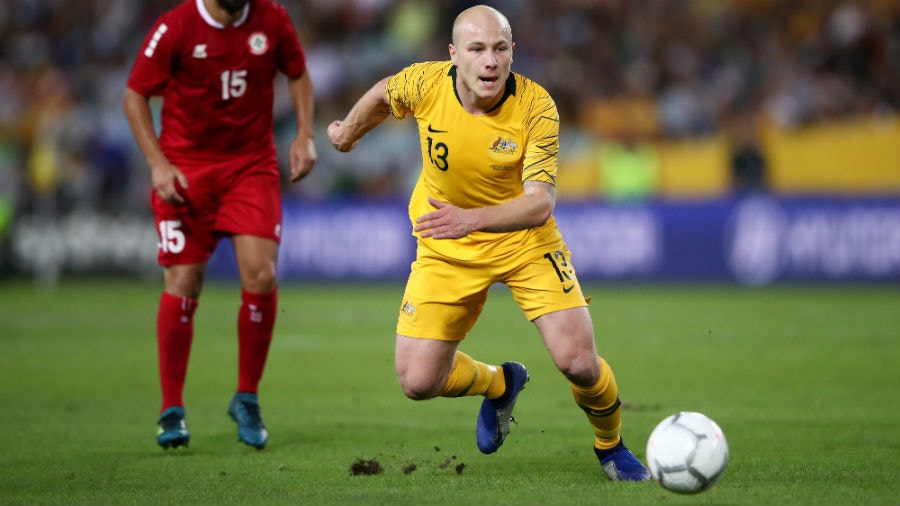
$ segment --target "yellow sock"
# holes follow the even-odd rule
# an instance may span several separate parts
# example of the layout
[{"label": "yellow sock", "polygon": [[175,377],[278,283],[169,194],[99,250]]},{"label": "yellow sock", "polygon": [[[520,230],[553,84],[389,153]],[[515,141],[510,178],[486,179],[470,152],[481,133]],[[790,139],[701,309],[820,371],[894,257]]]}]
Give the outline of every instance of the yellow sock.
[{"label": "yellow sock", "polygon": [[595,438],[595,447],[601,449],[610,449],[620,441],[619,433],[621,422],[621,405],[618,395],[617,385],[612,370],[603,358],[598,357],[600,364],[600,375],[596,384],[586,388],[570,383],[575,401],[585,412],[594,432]]},{"label": "yellow sock", "polygon": [[497,366],[492,366],[475,360],[463,352],[457,351],[455,357],[454,364],[450,372],[447,382],[439,394],[443,397],[456,397],[480,395],[493,399],[501,396],[505,390],[505,379],[501,368]]}]

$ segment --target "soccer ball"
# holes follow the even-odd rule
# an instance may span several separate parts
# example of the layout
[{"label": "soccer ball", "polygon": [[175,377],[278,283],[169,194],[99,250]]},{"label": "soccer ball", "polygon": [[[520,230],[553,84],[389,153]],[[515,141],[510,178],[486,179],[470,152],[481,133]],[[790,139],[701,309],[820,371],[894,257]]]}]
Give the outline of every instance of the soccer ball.
[{"label": "soccer ball", "polygon": [[727,442],[721,429],[712,419],[698,412],[680,412],[666,418],[656,426],[649,437],[646,450],[646,457],[651,475],[662,487],[673,492],[688,494],[699,493],[713,486],[724,473],[728,462],[729,454]]}]

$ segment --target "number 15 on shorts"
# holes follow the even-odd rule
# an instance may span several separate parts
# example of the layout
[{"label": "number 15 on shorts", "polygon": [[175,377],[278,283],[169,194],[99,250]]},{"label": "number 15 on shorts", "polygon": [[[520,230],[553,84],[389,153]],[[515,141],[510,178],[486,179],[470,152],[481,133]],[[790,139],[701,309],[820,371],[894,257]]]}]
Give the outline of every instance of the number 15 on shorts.
[{"label": "number 15 on shorts", "polygon": [[159,236],[158,248],[164,253],[179,253],[183,251],[186,244],[185,233],[181,230],[182,220],[165,220],[159,222],[158,228]]}]

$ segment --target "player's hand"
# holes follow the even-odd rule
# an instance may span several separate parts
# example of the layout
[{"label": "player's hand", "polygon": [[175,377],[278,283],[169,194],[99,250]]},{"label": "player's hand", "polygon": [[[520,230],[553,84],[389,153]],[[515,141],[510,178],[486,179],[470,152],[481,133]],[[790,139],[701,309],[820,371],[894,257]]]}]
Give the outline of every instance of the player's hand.
[{"label": "player's hand", "polygon": [[185,190],[188,186],[188,180],[179,169],[170,163],[166,162],[158,166],[151,168],[152,174],[152,183],[154,190],[161,199],[169,204],[179,205],[185,202],[184,196],[179,191],[179,187]]},{"label": "player's hand", "polygon": [[358,141],[348,142],[342,140],[341,137],[343,126],[343,122],[339,120],[336,120],[329,125],[327,129],[327,134],[330,142],[335,149],[342,152],[348,152],[354,149],[358,145]]},{"label": "player's hand", "polygon": [[297,136],[291,143],[289,148],[290,158],[290,182],[296,182],[302,179],[312,171],[317,160],[317,154],[313,138],[305,136]]},{"label": "player's hand", "polygon": [[428,196],[428,202],[437,209],[417,218],[414,231],[419,232],[422,238],[431,237],[435,239],[455,239],[463,237],[476,229],[475,224],[469,218],[471,213],[452,204],[440,201]]}]

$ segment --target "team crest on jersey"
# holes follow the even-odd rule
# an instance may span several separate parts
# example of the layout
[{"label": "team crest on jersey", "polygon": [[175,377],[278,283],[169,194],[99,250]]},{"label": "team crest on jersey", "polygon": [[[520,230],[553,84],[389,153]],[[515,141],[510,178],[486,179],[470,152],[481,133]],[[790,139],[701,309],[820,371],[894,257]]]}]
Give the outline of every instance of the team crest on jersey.
[{"label": "team crest on jersey", "polygon": [[265,34],[261,32],[255,32],[248,38],[248,43],[251,53],[255,55],[262,55],[267,51],[268,47],[268,40]]},{"label": "team crest on jersey", "polygon": [[496,153],[509,154],[515,154],[519,144],[509,139],[503,139],[502,137],[498,137],[492,144],[489,150]]}]

